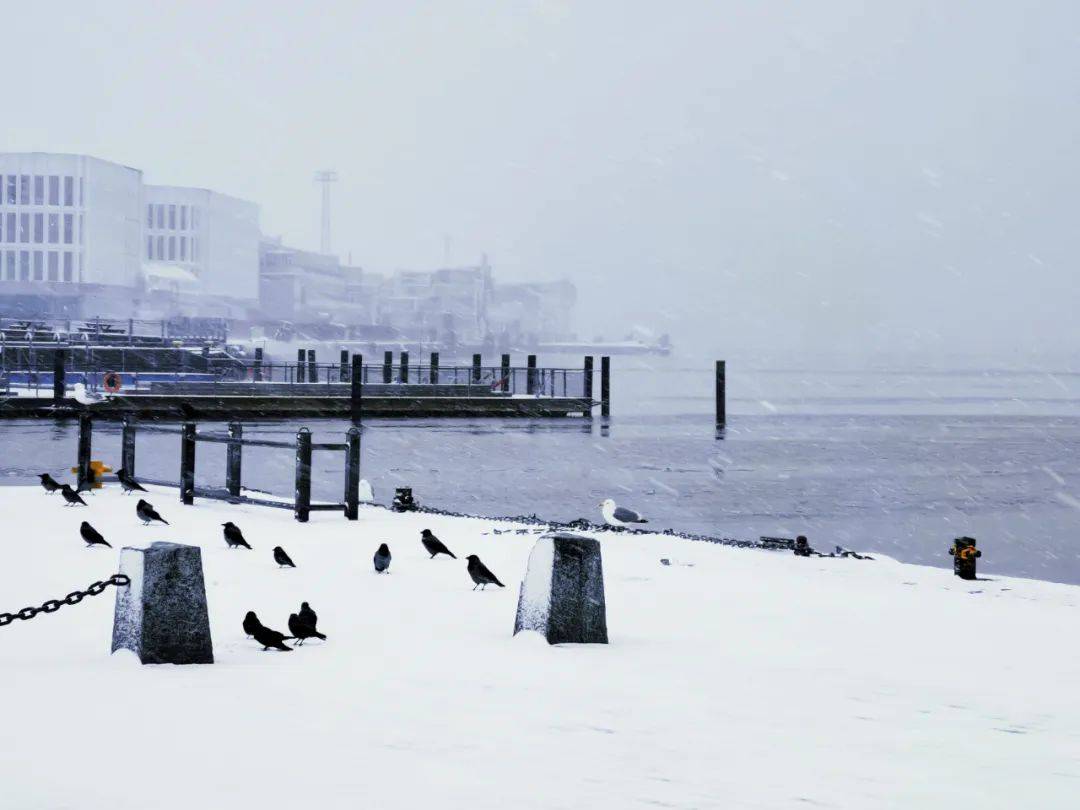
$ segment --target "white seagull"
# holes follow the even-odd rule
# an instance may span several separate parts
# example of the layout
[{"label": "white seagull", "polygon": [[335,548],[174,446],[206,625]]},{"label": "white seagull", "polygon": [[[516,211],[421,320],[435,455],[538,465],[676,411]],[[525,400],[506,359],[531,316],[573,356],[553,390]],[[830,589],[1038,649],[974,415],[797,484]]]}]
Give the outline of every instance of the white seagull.
[{"label": "white seagull", "polygon": [[98,393],[89,391],[82,382],[74,384],[73,389],[74,399],[81,404],[86,405],[93,405],[104,401],[105,397]]},{"label": "white seagull", "polygon": [[613,499],[608,498],[600,503],[604,520],[608,525],[620,527],[630,524],[640,524],[649,522],[642,515],[630,509],[618,506]]}]

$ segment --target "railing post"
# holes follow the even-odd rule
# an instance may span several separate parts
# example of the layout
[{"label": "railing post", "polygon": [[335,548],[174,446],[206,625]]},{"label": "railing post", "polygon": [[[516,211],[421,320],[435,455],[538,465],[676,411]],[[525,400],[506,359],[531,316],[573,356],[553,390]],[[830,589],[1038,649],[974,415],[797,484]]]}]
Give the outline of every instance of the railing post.
[{"label": "railing post", "polygon": [[472,379],[473,383],[477,384],[481,381],[482,373],[482,354],[474,353],[472,357]]},{"label": "railing post", "polygon": [[409,353],[403,350],[400,354],[400,377],[399,381],[403,384],[408,384],[409,360]]},{"label": "railing post", "polygon": [[195,476],[196,424],[192,422],[184,422],[182,426],[181,441],[180,494],[181,502],[185,505],[192,505],[194,501]]},{"label": "railing post", "polygon": [[610,356],[601,356],[601,417],[610,417]]},{"label": "railing post", "polygon": [[92,419],[89,413],[83,413],[79,414],[79,427],[77,469],[77,489],[80,489],[86,485],[93,482],[93,473],[90,465],[92,448]]},{"label": "railing post", "polygon": [[307,349],[308,375],[308,381],[314,383],[318,383],[318,374],[316,360],[316,351],[313,349]]},{"label": "railing post", "polygon": [[430,359],[430,383],[435,386],[439,381],[439,352],[431,352]]},{"label": "railing post", "polygon": [[345,488],[344,499],[346,520],[358,520],[358,514],[360,469],[360,446],[361,438],[360,429],[355,423],[347,432],[347,442],[345,472]]},{"label": "railing post", "polygon": [[227,446],[226,488],[231,496],[238,497],[241,493],[242,459],[242,449],[243,427],[241,422],[229,422],[228,429],[229,436],[232,441]]},{"label": "railing post", "polygon": [[339,382],[348,382],[350,378],[349,375],[349,351],[345,349],[340,351],[339,368]]},{"label": "railing post", "polygon": [[384,351],[383,374],[383,384],[390,384],[392,381],[393,351]]},{"label": "railing post", "polygon": [[510,368],[511,362],[511,358],[510,354],[501,354],[501,364],[500,377],[501,381],[500,388],[501,392],[509,392],[510,388],[510,380],[511,372]]},{"label": "railing post", "polygon": [[296,376],[295,378],[297,383],[305,383],[305,351],[302,349],[297,349],[297,365]]},{"label": "railing post", "polygon": [[726,361],[722,360],[717,360],[715,370],[715,396],[716,418],[716,428],[719,432],[726,428]]},{"label": "railing post", "polygon": [[527,383],[526,394],[531,395],[536,393],[537,382],[536,377],[536,367],[537,359],[536,355],[531,354],[527,356]]},{"label": "railing post", "polygon": [[122,445],[121,464],[128,476],[134,477],[135,473],[136,455],[136,421],[134,415],[125,415],[122,428]]},{"label": "railing post", "polygon": [[253,373],[253,380],[257,382],[262,381],[263,377],[263,371],[262,367],[263,363],[263,348],[258,346],[255,350]]},{"label": "railing post", "polygon": [[65,368],[66,350],[57,348],[54,353],[54,361],[53,400],[56,405],[66,397]]},{"label": "railing post", "polygon": [[363,359],[361,354],[355,354],[352,358],[350,393],[350,413],[351,421],[354,426],[359,426],[362,420],[362,377]]},{"label": "railing post", "polygon": [[587,416],[591,419],[593,407],[592,402],[593,394],[594,372],[594,357],[590,355],[584,357],[583,372],[583,398],[587,400],[588,406]]},{"label": "railing post", "polygon": [[295,472],[295,485],[294,518],[300,522],[307,522],[310,514],[312,444],[310,431],[303,426],[297,433]]}]

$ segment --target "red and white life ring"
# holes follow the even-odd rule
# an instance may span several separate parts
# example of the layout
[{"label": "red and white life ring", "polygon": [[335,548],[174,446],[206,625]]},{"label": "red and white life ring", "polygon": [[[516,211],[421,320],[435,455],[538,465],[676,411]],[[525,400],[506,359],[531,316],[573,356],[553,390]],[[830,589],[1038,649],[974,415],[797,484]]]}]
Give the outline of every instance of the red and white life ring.
[{"label": "red and white life ring", "polygon": [[120,374],[113,371],[105,373],[103,380],[103,387],[110,393],[116,394],[121,390],[122,384],[122,380]]}]

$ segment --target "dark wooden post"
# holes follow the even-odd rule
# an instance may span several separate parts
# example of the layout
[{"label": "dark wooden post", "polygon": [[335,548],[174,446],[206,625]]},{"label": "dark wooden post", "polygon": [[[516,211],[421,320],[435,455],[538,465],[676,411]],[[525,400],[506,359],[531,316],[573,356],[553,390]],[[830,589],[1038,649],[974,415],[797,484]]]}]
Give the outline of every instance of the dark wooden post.
[{"label": "dark wooden post", "polygon": [[312,444],[310,430],[301,427],[297,434],[295,473],[295,485],[294,518],[300,522],[308,522],[310,511],[311,481]]},{"label": "dark wooden post", "polygon": [[610,416],[610,356],[601,356],[601,416],[606,417]]},{"label": "dark wooden post", "polygon": [[231,496],[239,496],[241,492],[242,458],[242,448],[243,428],[241,422],[230,422],[228,426],[229,437],[233,440],[227,446],[226,488]]},{"label": "dark wooden post", "polygon": [[351,422],[357,426],[362,422],[362,377],[363,359],[361,354],[355,354],[352,358],[350,393],[350,412]]},{"label": "dark wooden post", "polygon": [[181,441],[180,492],[181,502],[185,505],[192,505],[194,501],[195,476],[196,424],[192,422],[186,422],[182,424]]},{"label": "dark wooden post", "polygon": [[594,375],[594,356],[584,356],[583,375],[583,398],[587,400],[588,410],[587,414],[591,419],[592,413],[592,407]]},{"label": "dark wooden post", "polygon": [[393,353],[392,351],[384,351],[383,376],[383,384],[389,384],[392,382],[392,375]]},{"label": "dark wooden post", "polygon": [[533,395],[536,391],[536,370],[537,356],[531,354],[527,356],[527,367],[526,394]]},{"label": "dark wooden post", "polygon": [[263,361],[263,348],[259,347],[255,348],[255,353],[253,371],[253,381],[262,381],[263,377],[263,371],[262,367]]},{"label": "dark wooden post", "polygon": [[430,359],[430,383],[434,385],[438,384],[439,378],[439,352],[431,352]]},{"label": "dark wooden post", "polygon": [[715,377],[715,396],[716,418],[716,426],[717,430],[723,430],[726,426],[726,361],[716,360]]},{"label": "dark wooden post", "polygon": [[301,383],[305,382],[305,351],[302,349],[297,349],[297,365],[296,376],[295,378],[297,383]]},{"label": "dark wooden post", "polygon": [[65,367],[66,350],[58,348],[54,353],[53,386],[53,401],[57,404],[66,397]]},{"label": "dark wooden post", "polygon": [[93,473],[90,465],[92,448],[92,419],[89,413],[80,413],[79,420],[78,454],[77,461],[77,490],[93,482]]},{"label": "dark wooden post", "polygon": [[348,382],[350,379],[349,354],[348,350],[344,349],[340,351],[339,370],[339,382]]},{"label": "dark wooden post", "polygon": [[128,344],[133,346],[134,328],[134,319],[130,318],[128,320]]},{"label": "dark wooden post", "polygon": [[501,359],[501,371],[500,369],[501,385],[500,387],[503,392],[510,392],[511,362],[511,358],[510,354],[502,354]]},{"label": "dark wooden post", "polygon": [[360,469],[360,444],[361,438],[360,429],[355,423],[347,432],[347,441],[345,473],[345,491],[344,495],[345,515],[348,520],[358,520],[358,514]]},{"label": "dark wooden post", "polygon": [[481,381],[482,373],[482,354],[474,353],[472,357],[472,383],[477,384]]},{"label": "dark wooden post", "polygon": [[400,374],[399,381],[403,384],[408,383],[409,363],[409,353],[403,350],[400,354]]},{"label": "dark wooden post", "polygon": [[308,375],[308,381],[314,383],[318,383],[318,374],[316,362],[316,353],[314,349],[307,349]]},{"label": "dark wooden post", "polygon": [[135,473],[136,455],[136,421],[134,416],[130,415],[125,415],[123,419],[122,434],[122,443],[121,464],[128,476],[134,477]]}]

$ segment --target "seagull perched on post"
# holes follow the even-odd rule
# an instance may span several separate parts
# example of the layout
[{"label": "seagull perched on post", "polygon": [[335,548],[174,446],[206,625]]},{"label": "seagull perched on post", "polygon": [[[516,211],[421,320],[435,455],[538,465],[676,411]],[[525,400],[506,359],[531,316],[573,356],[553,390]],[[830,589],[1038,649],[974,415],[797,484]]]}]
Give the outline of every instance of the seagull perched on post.
[{"label": "seagull perched on post", "polygon": [[74,399],[79,403],[83,405],[92,405],[97,404],[105,400],[105,396],[98,393],[89,391],[83,383],[75,383],[73,389]]},{"label": "seagull perched on post", "polygon": [[602,513],[605,523],[611,526],[622,527],[632,524],[643,524],[649,521],[636,511],[623,507],[617,506],[613,499],[609,498],[600,503]]}]

